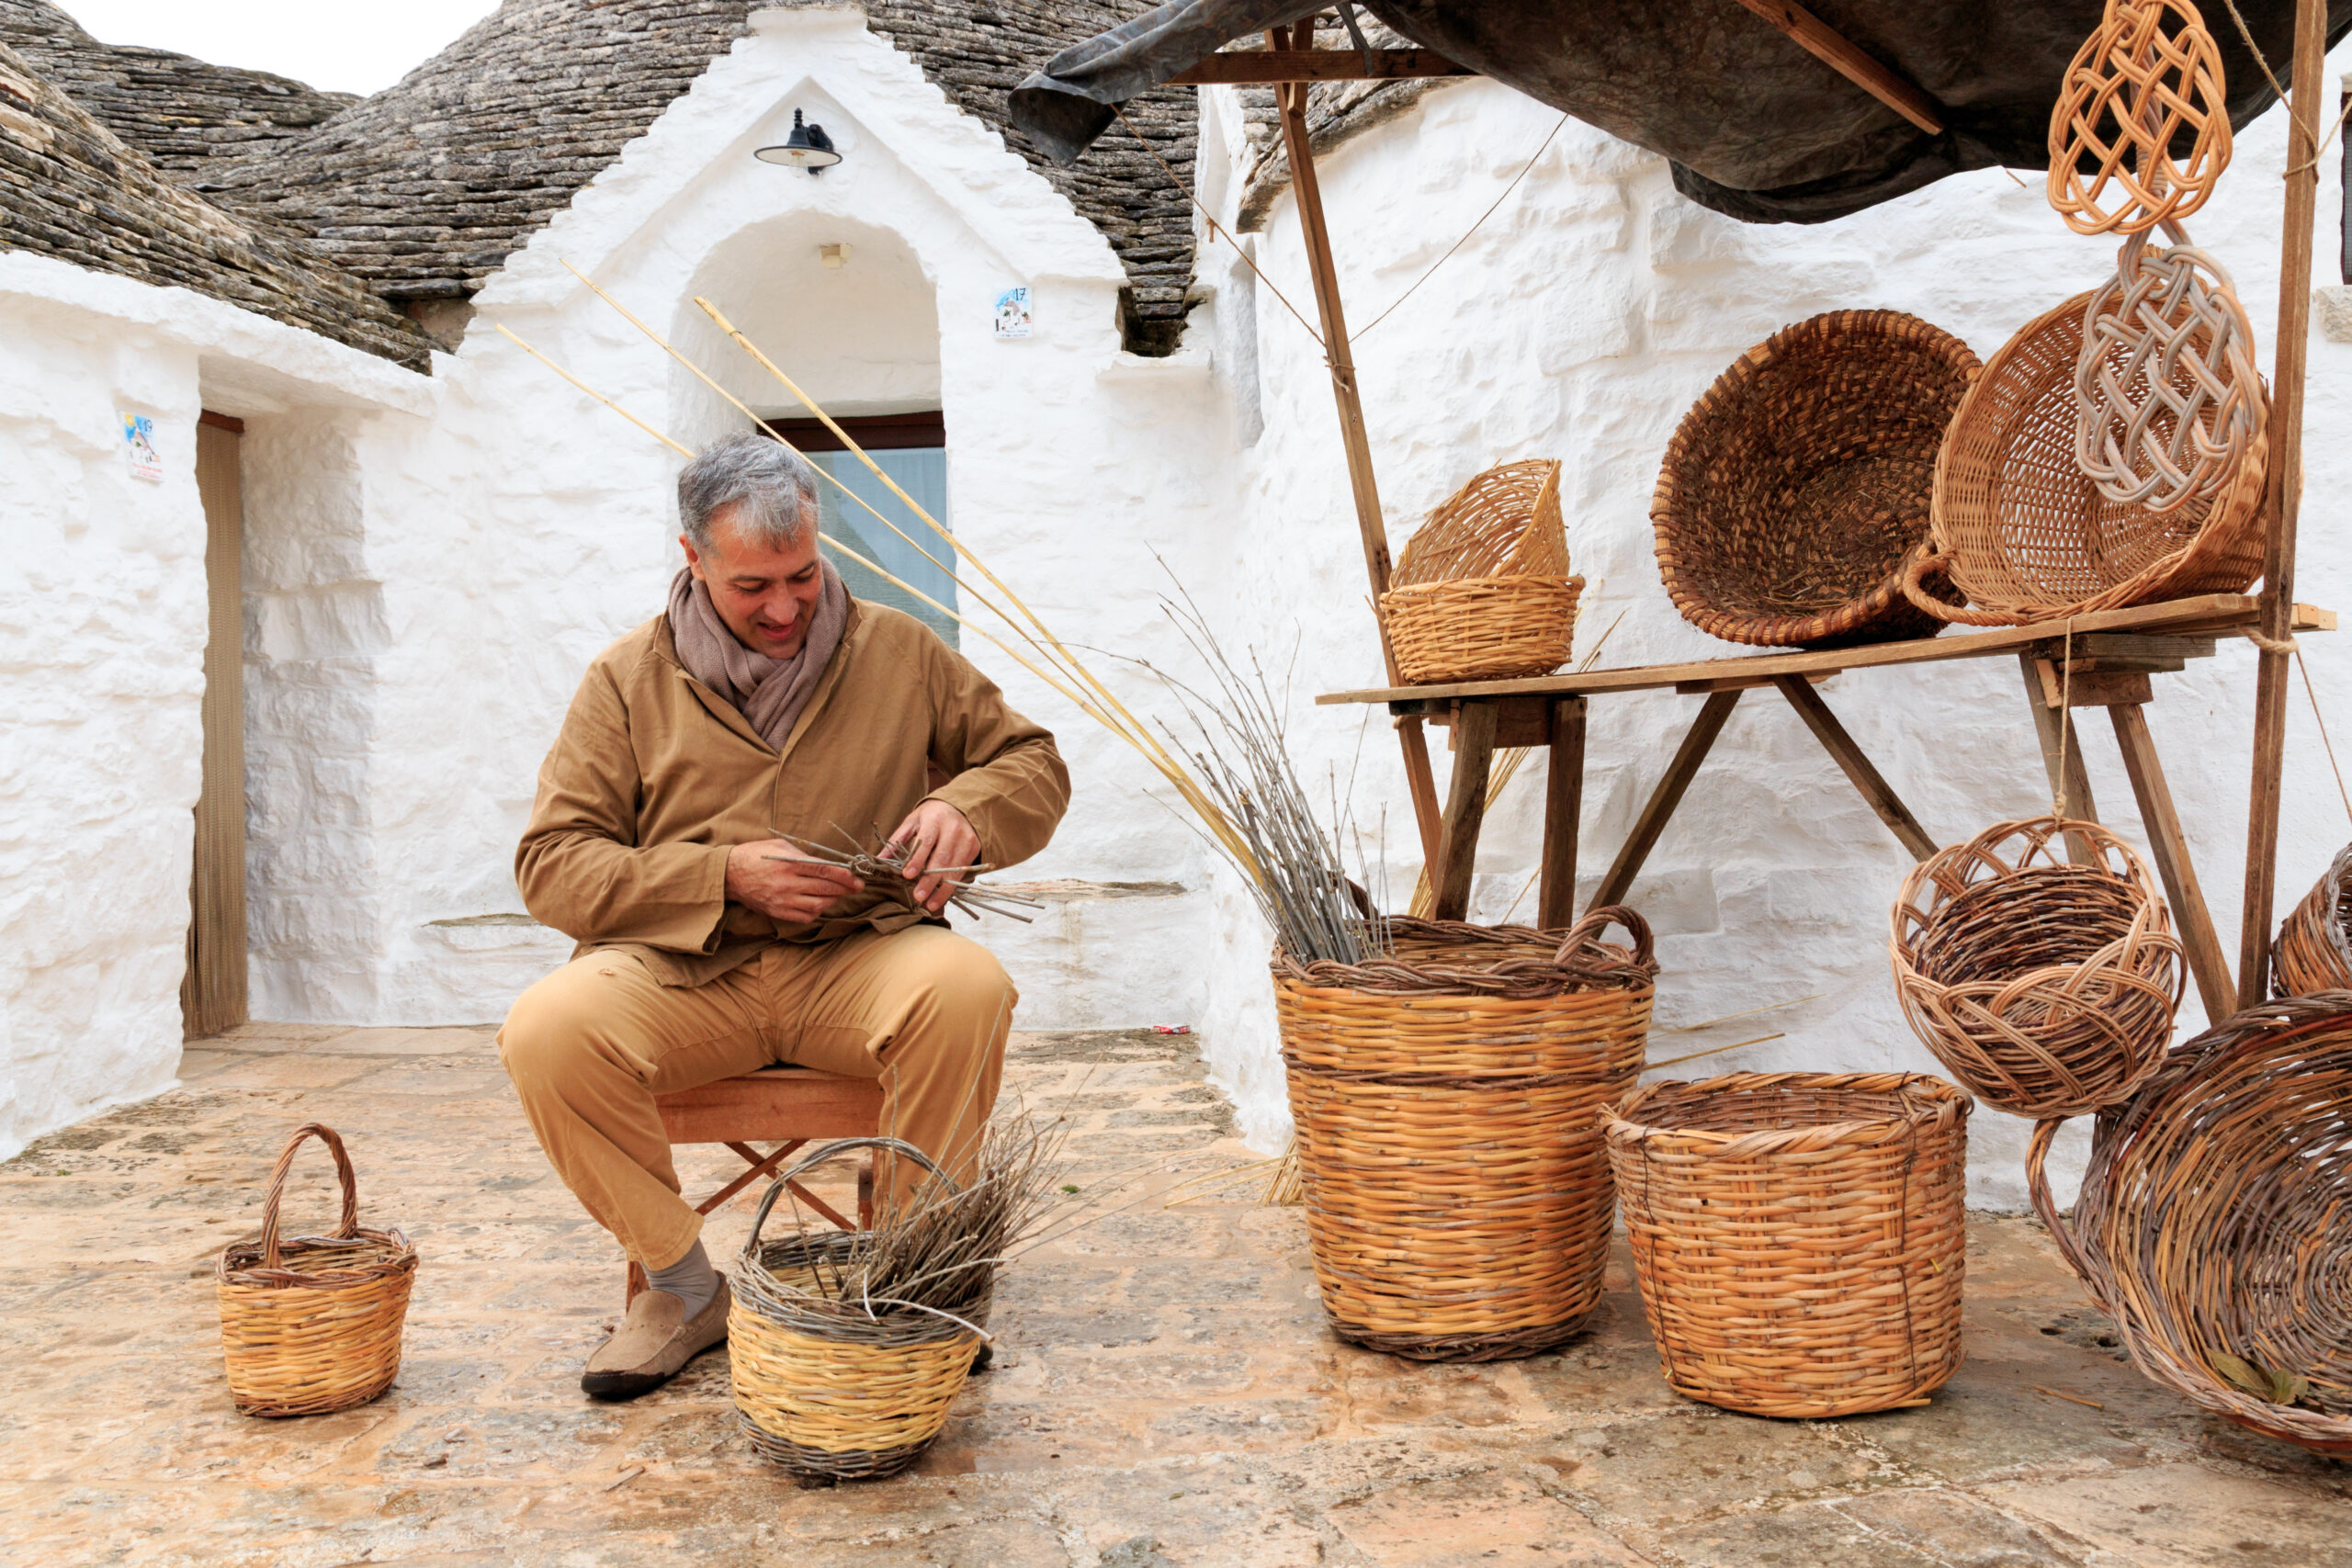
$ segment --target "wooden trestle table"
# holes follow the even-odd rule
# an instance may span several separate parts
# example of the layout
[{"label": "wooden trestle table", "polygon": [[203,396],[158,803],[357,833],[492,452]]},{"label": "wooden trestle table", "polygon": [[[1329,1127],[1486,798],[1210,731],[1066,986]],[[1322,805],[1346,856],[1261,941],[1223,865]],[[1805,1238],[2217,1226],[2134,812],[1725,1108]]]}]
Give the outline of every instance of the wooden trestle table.
[{"label": "wooden trestle table", "polygon": [[[1464,919],[1487,796],[1492,756],[1498,747],[1548,747],[1549,760],[1537,919],[1547,930],[1572,924],[1589,703],[1606,694],[1669,690],[1705,698],[1594,896],[1594,907],[1623,902],[1745,691],[1770,686],[1781,694],[1902,846],[1919,861],[1939,849],[1812,685],[1836,673],[2007,655],[2018,659],[2051,787],[2075,818],[2098,819],[2069,708],[2107,707],[2179,934],[2209,1016],[2218,1019],[2236,1011],[2237,988],[2204,900],[2145,718],[2153,673],[2180,671],[2191,659],[2211,656],[2221,637],[2243,637],[2258,626],[2259,599],[2246,595],[2209,595],[2024,626],[1831,649],[1787,651],[1527,678],[1345,691],[1317,696],[1318,705],[1384,704],[1396,719],[1423,719],[1450,728],[1455,754],[1437,863],[1430,872],[1438,919]],[[2335,630],[2334,613],[2298,604],[2291,621],[2294,632]]]}]

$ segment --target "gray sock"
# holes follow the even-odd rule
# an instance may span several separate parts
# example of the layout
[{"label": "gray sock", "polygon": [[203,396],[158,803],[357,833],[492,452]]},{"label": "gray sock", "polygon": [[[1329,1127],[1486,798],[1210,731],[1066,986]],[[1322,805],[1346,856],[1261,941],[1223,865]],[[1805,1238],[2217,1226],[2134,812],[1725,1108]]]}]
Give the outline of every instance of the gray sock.
[{"label": "gray sock", "polygon": [[647,1270],[650,1287],[674,1294],[684,1300],[686,1318],[691,1322],[716,1296],[720,1282],[699,1237],[685,1255],[666,1269]]}]

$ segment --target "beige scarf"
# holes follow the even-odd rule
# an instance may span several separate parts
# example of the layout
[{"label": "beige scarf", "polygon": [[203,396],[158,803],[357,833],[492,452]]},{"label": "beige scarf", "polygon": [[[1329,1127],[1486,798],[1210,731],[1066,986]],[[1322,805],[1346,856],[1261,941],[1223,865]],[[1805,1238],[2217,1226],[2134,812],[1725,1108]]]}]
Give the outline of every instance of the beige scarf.
[{"label": "beige scarf", "polygon": [[801,652],[788,660],[774,660],[745,647],[720,619],[705,584],[683,569],[672,584],[667,617],[680,660],[688,672],[740,711],[772,749],[780,753],[845,634],[850,597],[832,563],[820,558],[821,589]]}]

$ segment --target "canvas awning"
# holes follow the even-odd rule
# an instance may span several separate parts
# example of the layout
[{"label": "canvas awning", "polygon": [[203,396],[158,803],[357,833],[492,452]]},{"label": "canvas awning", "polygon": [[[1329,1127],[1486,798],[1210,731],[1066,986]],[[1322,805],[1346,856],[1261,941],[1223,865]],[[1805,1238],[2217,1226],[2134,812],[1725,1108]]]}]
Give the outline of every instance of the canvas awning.
[{"label": "canvas awning", "polygon": [[[1671,161],[1677,187],[1698,203],[1744,220],[1814,222],[1842,217],[1964,170],[1991,166],[2045,168],[2048,120],[2064,69],[2103,15],[2103,0],[1985,0],[1971,5],[1914,0],[1816,0],[1809,8],[1835,31],[1924,92],[1937,105],[1943,130],[1930,135],[1851,83],[1736,0],[1363,0],[1363,11],[1407,39]],[[1333,0],[1175,0],[1062,51],[1012,93],[1012,120],[1054,156],[1071,160],[1111,123],[1111,106],[1179,74],[1222,47],[1329,8]],[[2222,0],[2204,18],[2223,56],[2232,123],[2242,127],[2277,99]],[[2282,83],[2289,77],[2293,0],[2235,0],[2238,12]],[[2329,43],[2352,31],[2352,0],[2329,0]]]}]

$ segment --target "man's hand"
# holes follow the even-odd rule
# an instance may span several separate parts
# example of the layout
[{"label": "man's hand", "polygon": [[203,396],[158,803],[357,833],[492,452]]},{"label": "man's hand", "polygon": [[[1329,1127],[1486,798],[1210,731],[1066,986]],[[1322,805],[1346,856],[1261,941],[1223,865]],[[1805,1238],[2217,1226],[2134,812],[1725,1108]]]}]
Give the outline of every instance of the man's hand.
[{"label": "man's hand", "polygon": [[797,924],[817,921],[826,909],[843,897],[861,890],[865,885],[845,867],[811,858],[787,840],[775,840],[735,845],[729,851],[725,877],[726,897],[780,922]]},{"label": "man's hand", "polygon": [[980,857],[980,841],[965,817],[946,802],[932,799],[921,803],[890,837],[890,846],[905,852],[904,874],[915,884],[914,897],[918,904],[934,915],[944,908],[955,886],[964,875],[924,874],[933,867],[956,868],[977,863]]}]

